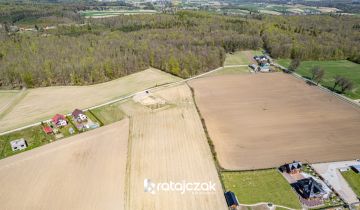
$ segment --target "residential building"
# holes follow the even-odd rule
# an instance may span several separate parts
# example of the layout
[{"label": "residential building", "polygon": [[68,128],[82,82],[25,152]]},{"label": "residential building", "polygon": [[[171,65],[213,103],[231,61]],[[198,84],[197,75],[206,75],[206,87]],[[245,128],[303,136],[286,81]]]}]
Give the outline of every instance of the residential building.
[{"label": "residential building", "polygon": [[65,116],[60,114],[56,114],[52,119],[52,122],[58,127],[66,126],[67,125],[67,121]]},{"label": "residential building", "polygon": [[72,115],[74,119],[75,120],[80,123],[86,121],[87,121],[87,117],[82,110],[78,109],[75,109],[72,113]]},{"label": "residential building", "polygon": [[301,171],[302,163],[298,161],[294,161],[291,163],[285,164],[279,167],[279,169],[281,172],[285,172],[291,174],[295,174],[300,172]]},{"label": "residential building", "polygon": [[10,143],[12,150],[12,151],[16,151],[26,149],[28,145],[27,144],[26,140],[23,138],[15,140],[14,140],[10,142]]},{"label": "residential building", "polygon": [[321,184],[317,182],[314,178],[310,177],[308,178],[302,179],[297,181],[297,182],[292,184],[292,186],[301,197],[305,199],[322,199],[327,194],[325,190],[323,188]]}]

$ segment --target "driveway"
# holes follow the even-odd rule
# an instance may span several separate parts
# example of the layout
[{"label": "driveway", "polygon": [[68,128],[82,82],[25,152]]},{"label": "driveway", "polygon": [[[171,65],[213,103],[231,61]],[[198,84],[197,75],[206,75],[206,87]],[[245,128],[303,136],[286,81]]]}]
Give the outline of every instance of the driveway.
[{"label": "driveway", "polygon": [[339,162],[335,162],[325,163],[314,164],[310,165],[315,169],[315,171],[323,177],[326,181],[326,183],[333,187],[335,190],[346,203],[350,204],[359,201],[356,196],[356,195],[352,190],[346,181],[341,174],[339,170],[343,168],[347,168],[352,165],[359,165],[360,163],[360,162],[354,161],[343,161]]}]

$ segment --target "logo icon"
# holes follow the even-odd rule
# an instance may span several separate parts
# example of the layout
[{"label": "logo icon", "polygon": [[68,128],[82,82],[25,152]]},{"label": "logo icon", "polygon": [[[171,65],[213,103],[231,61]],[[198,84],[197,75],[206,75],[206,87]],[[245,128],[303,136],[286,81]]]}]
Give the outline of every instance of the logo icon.
[{"label": "logo icon", "polygon": [[149,179],[144,179],[144,192],[148,192],[152,194],[155,194],[155,187],[156,187],[155,183],[154,183]]}]

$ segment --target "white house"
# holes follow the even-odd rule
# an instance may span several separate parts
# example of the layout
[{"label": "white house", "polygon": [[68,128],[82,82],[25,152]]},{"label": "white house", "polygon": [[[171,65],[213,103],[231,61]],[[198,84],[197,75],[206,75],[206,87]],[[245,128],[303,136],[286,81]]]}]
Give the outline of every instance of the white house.
[{"label": "white house", "polygon": [[25,139],[21,138],[21,139],[14,140],[10,142],[10,146],[11,144],[12,151],[16,151],[26,149],[27,147],[27,143]]}]

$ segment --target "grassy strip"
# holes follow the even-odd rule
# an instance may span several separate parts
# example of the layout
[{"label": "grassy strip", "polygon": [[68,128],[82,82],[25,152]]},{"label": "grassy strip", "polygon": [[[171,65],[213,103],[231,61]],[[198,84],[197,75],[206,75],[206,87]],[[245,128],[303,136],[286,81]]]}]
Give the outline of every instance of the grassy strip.
[{"label": "grassy strip", "polygon": [[[312,78],[311,71],[312,68],[317,66],[322,68],[325,72],[324,79],[319,83],[323,86],[331,90],[333,89],[334,83],[334,77],[338,75],[349,79],[354,82],[354,87],[352,91],[346,92],[343,94],[353,99],[360,99],[360,65],[350,61],[344,60],[336,60],[338,61],[331,60],[328,61],[305,61],[301,62],[300,67],[295,72],[299,74],[305,78],[310,79]],[[288,59],[280,59],[276,62],[285,67],[289,66],[291,61]],[[339,93],[340,90],[338,86],[335,91]]]},{"label": "grassy strip", "polygon": [[103,125],[111,124],[111,123],[122,120],[123,119],[125,115],[121,109],[117,106],[114,104],[110,104],[112,105],[109,105],[101,107],[91,110],[91,113],[95,116],[96,116],[99,121],[103,123]]},{"label": "grassy strip", "polygon": [[100,126],[103,126],[104,124],[93,112],[89,109],[86,114],[91,120],[96,121],[98,122]]},{"label": "grassy strip", "polygon": [[342,172],[342,174],[343,176],[350,186],[354,192],[359,198],[360,196],[360,174],[355,173],[353,170],[348,170],[350,171]]}]

